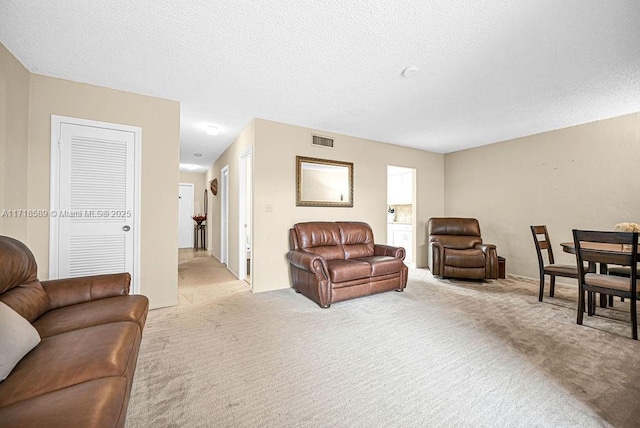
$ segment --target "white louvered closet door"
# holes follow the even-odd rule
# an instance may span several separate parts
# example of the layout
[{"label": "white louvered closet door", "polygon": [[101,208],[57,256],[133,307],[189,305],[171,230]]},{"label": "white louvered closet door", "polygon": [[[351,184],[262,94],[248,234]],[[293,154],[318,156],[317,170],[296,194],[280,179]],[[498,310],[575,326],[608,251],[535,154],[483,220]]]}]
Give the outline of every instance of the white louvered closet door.
[{"label": "white louvered closet door", "polygon": [[135,173],[134,150],[135,136],[132,132],[66,123],[62,123],[60,128],[59,159],[59,181],[60,187],[58,211],[58,274],[59,278],[123,272],[133,273],[134,263],[134,181]]}]

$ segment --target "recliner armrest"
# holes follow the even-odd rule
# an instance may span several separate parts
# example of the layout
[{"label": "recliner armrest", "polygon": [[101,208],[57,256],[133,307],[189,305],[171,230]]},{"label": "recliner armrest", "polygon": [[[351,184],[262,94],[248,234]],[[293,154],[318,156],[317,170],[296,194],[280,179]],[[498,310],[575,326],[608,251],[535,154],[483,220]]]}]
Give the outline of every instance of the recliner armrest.
[{"label": "recliner armrest", "polygon": [[490,279],[497,279],[498,275],[498,263],[497,250],[495,244],[476,244],[473,248],[480,249],[485,255],[486,262],[485,269],[485,278]]},{"label": "recliner armrest", "polygon": [[404,260],[406,255],[406,251],[404,248],[380,244],[374,244],[374,256],[388,256],[398,258]]},{"label": "recliner armrest", "polygon": [[104,298],[119,296],[129,294],[131,277],[130,273],[120,273],[116,274],[99,275],[43,281],[41,283],[51,302],[51,309],[57,308]]},{"label": "recliner armrest", "polygon": [[429,267],[433,275],[438,276],[443,275],[444,271],[444,248],[440,242],[435,241],[429,243]]},{"label": "recliner armrest", "polygon": [[488,254],[492,250],[496,250],[496,246],[493,244],[477,244],[473,247],[476,249],[479,249],[484,252],[482,253]]},{"label": "recliner armrest", "polygon": [[317,254],[298,250],[290,250],[286,256],[288,261],[296,267],[310,272],[316,274],[321,273],[325,279],[329,279],[327,263],[323,257]]}]

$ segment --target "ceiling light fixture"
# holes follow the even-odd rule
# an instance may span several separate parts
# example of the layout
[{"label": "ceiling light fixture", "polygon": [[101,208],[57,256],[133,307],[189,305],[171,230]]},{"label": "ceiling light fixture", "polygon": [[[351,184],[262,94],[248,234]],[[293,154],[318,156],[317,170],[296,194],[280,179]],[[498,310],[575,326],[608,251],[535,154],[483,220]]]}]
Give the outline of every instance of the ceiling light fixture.
[{"label": "ceiling light fixture", "polygon": [[416,66],[413,65],[406,68],[402,71],[402,75],[406,78],[410,78],[413,77],[418,74],[419,70],[420,69]]},{"label": "ceiling light fixture", "polygon": [[206,133],[209,135],[218,135],[219,133],[219,129],[215,126],[208,126],[206,129]]},{"label": "ceiling light fixture", "polygon": [[194,156],[196,157],[200,157],[203,155],[200,153],[194,153]]}]

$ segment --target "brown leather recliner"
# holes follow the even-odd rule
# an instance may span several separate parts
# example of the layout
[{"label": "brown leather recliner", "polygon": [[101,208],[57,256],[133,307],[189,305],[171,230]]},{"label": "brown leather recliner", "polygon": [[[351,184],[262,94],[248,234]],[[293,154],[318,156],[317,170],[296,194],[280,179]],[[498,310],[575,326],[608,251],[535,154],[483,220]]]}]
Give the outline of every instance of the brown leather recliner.
[{"label": "brown leather recliner", "polygon": [[291,250],[287,254],[287,259],[290,263],[293,288],[324,308],[328,308],[331,303],[391,290],[403,291],[407,282],[408,267],[404,264],[405,248],[375,244],[372,230],[368,224],[360,222],[308,222],[295,224],[290,231]]},{"label": "brown leather recliner", "polygon": [[444,218],[430,218],[429,223],[429,262],[431,271],[434,276],[470,279],[498,279],[498,258],[495,244],[483,244],[478,220],[471,218],[462,218],[446,217]]}]

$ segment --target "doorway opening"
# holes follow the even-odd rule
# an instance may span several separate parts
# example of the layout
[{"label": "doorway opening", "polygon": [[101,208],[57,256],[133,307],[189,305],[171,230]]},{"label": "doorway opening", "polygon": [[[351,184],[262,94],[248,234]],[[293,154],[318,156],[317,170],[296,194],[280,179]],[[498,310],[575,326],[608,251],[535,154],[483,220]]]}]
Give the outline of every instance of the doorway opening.
[{"label": "doorway opening", "polygon": [[404,247],[406,256],[404,262],[412,266],[416,264],[413,259],[415,238],[415,187],[416,169],[389,165],[387,167],[387,244],[398,247]]},{"label": "doorway opening", "polygon": [[244,280],[252,287],[251,275],[253,271],[252,266],[252,251],[253,247],[252,243],[253,231],[252,187],[253,183],[253,167],[252,146],[240,156],[240,181],[239,210],[239,279]]}]

